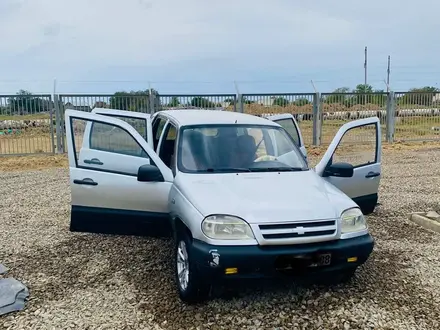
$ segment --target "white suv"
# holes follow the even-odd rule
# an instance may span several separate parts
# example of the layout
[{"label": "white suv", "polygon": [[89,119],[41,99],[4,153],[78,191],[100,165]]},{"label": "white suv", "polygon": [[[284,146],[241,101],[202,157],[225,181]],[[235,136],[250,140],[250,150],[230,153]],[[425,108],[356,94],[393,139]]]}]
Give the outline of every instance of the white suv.
[{"label": "white suv", "polygon": [[[196,302],[207,297],[211,285],[218,279],[330,273],[341,280],[347,280],[353,275],[357,267],[366,261],[373,249],[374,241],[370,234],[363,214],[372,212],[376,204],[380,177],[381,147],[379,119],[375,117],[349,122],[340,128],[322,159],[314,169],[310,169],[301,149],[302,137],[293,137],[275,121],[236,112],[201,110],[171,110],[158,112],[152,115],[134,112],[108,109],[94,109],[91,114],[67,109],[65,115],[70,175],[72,209],[70,231],[142,235],[156,234],[160,228],[175,238],[175,267],[176,283],[181,299],[187,302]],[[367,127],[375,133],[373,160],[359,165],[333,162],[334,151],[350,130]]]}]

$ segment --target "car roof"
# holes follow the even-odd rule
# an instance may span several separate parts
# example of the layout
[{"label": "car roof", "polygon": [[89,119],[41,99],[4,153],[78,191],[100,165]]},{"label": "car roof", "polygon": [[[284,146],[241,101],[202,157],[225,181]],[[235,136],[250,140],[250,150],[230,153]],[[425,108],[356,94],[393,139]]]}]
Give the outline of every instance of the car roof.
[{"label": "car roof", "polygon": [[173,119],[179,126],[213,124],[236,124],[259,125],[279,126],[278,124],[270,120],[260,117],[254,115],[239,113],[238,112],[202,109],[189,109],[181,110],[175,109],[177,110],[165,110],[158,112]]}]

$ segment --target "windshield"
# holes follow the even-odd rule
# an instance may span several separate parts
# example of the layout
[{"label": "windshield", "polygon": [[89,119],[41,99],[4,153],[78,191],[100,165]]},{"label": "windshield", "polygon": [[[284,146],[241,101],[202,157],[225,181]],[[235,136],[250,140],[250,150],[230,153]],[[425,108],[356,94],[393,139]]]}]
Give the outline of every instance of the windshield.
[{"label": "windshield", "polygon": [[272,126],[231,124],[233,125],[213,125],[184,127],[179,141],[180,145],[178,156],[178,166],[180,171],[200,173],[239,172],[304,171],[308,169],[302,154],[283,128]]}]

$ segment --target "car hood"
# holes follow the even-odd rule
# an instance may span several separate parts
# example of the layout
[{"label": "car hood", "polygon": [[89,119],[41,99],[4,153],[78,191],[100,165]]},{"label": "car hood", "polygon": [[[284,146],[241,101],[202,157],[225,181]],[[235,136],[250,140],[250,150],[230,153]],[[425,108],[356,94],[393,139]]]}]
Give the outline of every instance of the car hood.
[{"label": "car hood", "polygon": [[194,206],[203,216],[215,214],[226,214],[240,217],[251,223],[266,223],[284,221],[289,221],[336,218],[340,216],[341,212],[348,208],[357,206],[352,200],[337,188],[316,174],[313,170],[298,172],[233,173],[213,174],[189,174],[177,175],[175,183],[176,187]]}]

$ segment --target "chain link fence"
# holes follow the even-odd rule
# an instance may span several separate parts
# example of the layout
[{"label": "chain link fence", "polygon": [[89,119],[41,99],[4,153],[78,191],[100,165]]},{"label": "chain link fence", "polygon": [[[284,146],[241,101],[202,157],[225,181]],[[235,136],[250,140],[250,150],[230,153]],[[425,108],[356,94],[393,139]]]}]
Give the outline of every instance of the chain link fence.
[{"label": "chain link fence", "polygon": [[154,89],[141,92],[120,92],[113,94],[65,94],[45,95],[0,95],[0,155],[15,155],[66,152],[64,113],[65,109],[71,109],[88,112],[95,108],[107,108],[149,113],[171,109],[198,109],[235,111],[256,115],[264,115],[284,113],[291,113],[298,120],[306,145],[328,145],[338,130],[343,124],[352,120],[374,116],[380,117],[382,132],[382,140],[391,143],[395,141],[419,141],[440,140],[440,93],[400,92],[378,93],[265,93],[258,94],[161,95]]},{"label": "chain link fence", "polygon": [[46,154],[55,152],[54,127],[54,107],[51,95],[0,95],[0,155]]},{"label": "chain link fence", "polygon": [[320,110],[322,115],[321,136],[321,144],[329,144],[341,126],[347,122],[358,119],[377,116],[381,119],[382,139],[385,139],[386,109],[387,107],[388,93],[372,93],[368,94],[350,93],[321,93]]},{"label": "chain link fence", "polygon": [[436,93],[399,92],[395,92],[394,103],[394,135],[396,141],[419,141],[440,140],[440,99]]},{"label": "chain link fence", "polygon": [[295,117],[299,125],[306,144],[313,144],[313,111],[315,94],[311,93],[302,94],[296,93],[290,93],[288,94],[242,94],[240,100],[240,111],[248,114],[259,115],[268,115],[284,113],[290,113]]}]

